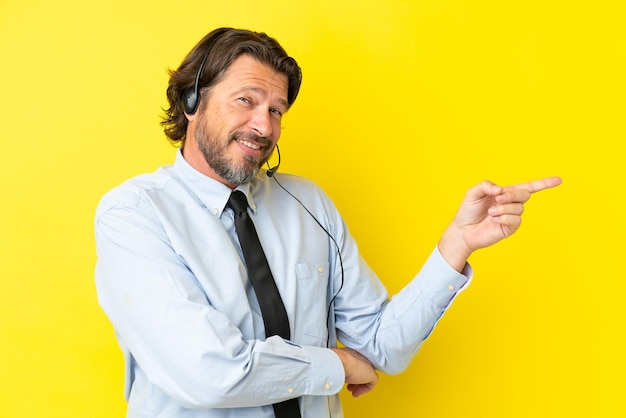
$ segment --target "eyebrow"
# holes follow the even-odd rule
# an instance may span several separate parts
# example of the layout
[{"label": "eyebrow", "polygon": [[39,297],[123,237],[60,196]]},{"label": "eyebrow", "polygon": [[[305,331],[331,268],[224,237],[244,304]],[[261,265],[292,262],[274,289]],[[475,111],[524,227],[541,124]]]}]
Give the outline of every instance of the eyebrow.
[{"label": "eyebrow", "polygon": [[[235,90],[234,93],[237,94],[244,92],[249,91],[265,96],[267,91],[259,87],[249,86],[244,86],[240,88]],[[279,105],[283,106],[286,110],[289,108],[288,101],[286,100],[281,97],[281,98],[278,99]]]}]

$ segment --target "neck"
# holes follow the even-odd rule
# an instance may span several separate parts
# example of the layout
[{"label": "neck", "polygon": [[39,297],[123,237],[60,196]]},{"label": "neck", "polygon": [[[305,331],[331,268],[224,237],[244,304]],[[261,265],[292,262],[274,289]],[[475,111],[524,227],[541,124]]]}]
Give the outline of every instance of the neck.
[{"label": "neck", "polygon": [[239,184],[232,183],[227,181],[215,172],[206,161],[197,146],[194,140],[185,142],[181,150],[183,158],[186,160],[189,165],[202,174],[221,183],[234,190]]}]

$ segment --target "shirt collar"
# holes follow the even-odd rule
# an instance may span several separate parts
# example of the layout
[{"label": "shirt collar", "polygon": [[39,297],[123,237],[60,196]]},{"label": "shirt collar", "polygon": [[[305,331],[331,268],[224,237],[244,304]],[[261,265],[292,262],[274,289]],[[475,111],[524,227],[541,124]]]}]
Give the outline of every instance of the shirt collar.
[{"label": "shirt collar", "polygon": [[[214,216],[220,217],[225,208],[232,191],[228,186],[201,173],[191,166],[185,159],[182,154],[182,150],[180,148],[177,153],[173,168],[177,176],[181,181],[204,205]],[[251,192],[250,183],[238,185],[236,189],[241,191],[247,196],[248,204],[254,214],[257,207]]]}]

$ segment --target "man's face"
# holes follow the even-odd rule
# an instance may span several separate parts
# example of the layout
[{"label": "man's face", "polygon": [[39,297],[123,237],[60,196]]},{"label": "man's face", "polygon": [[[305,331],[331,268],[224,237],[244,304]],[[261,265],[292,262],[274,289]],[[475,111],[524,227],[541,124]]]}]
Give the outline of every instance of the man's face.
[{"label": "man's face", "polygon": [[186,144],[183,151],[185,157],[195,168],[232,188],[252,180],[260,168],[270,157],[279,138],[281,129],[281,117],[287,110],[288,81],[286,76],[244,54],[236,59],[227,70],[222,80],[213,87],[209,93],[205,107],[195,115],[188,116],[190,122],[188,130],[195,143]]}]

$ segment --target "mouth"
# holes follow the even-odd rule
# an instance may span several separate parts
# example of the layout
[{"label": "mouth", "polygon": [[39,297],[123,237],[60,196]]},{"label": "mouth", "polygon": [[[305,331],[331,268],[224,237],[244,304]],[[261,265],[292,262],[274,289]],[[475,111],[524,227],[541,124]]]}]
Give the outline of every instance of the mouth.
[{"label": "mouth", "polygon": [[259,150],[261,149],[261,145],[254,143],[244,139],[237,139],[236,141],[240,144],[253,150]]},{"label": "mouth", "polygon": [[268,157],[267,153],[268,153],[272,144],[269,138],[265,138],[248,133],[249,134],[237,132],[231,136],[231,140],[237,144],[248,160],[249,159],[258,160],[259,161]]}]

